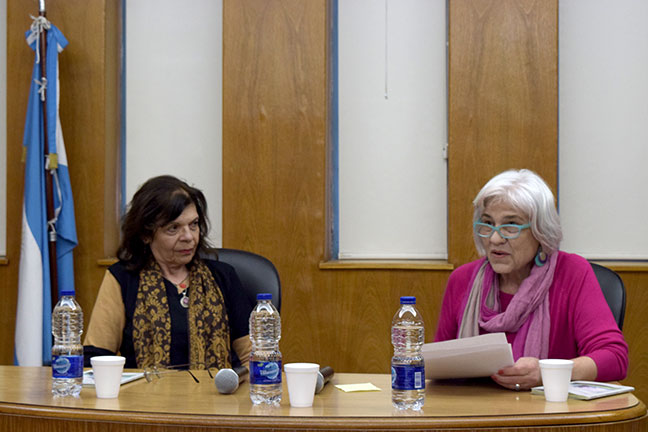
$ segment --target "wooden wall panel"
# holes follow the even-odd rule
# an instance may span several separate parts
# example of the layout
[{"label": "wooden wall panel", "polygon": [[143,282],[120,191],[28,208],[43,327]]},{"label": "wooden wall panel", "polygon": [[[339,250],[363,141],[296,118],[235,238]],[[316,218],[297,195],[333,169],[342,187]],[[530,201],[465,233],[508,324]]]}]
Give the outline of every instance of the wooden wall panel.
[{"label": "wooden wall panel", "polygon": [[648,401],[648,322],[645,318],[648,305],[648,272],[630,271],[618,272],[623,280],[626,290],[627,297],[626,302],[626,311],[623,332],[629,347],[630,358],[628,376],[622,383],[636,387],[635,395],[642,401]]},{"label": "wooden wall panel", "polygon": [[557,189],[557,60],[557,0],[542,1],[522,0],[454,0],[449,3],[449,155],[448,167],[449,225],[449,260],[454,264],[466,262],[477,257],[471,235],[472,201],[483,184],[494,175],[509,168],[528,168],[534,170],[546,180],[555,193]]},{"label": "wooden wall panel", "polygon": [[283,282],[283,349],[288,361],[293,346],[318,346],[319,321],[313,319],[309,309],[316,310],[322,294],[315,269],[322,255],[324,220],[325,163],[327,127],[326,122],[326,12],[323,1],[259,1],[224,1],[223,135],[223,246],[253,250],[270,258],[278,268]]},{"label": "wooden wall panel", "polygon": [[[97,263],[118,241],[117,231],[118,158],[120,124],[118,100],[120,89],[120,2],[109,0],[47,0],[47,18],[58,27],[68,39],[69,45],[59,56],[61,98],[60,103],[60,114],[66,148],[74,197],[79,246],[74,251],[75,282],[78,298],[88,318],[104,271]],[[0,348],[0,362],[7,364],[13,363],[13,342],[20,250],[23,180],[24,173],[21,159],[23,130],[34,55],[25,42],[24,34],[31,24],[30,15],[38,15],[38,2],[30,0],[8,0],[7,39],[7,195],[7,251],[8,265],[0,267],[0,288],[4,301],[0,303],[0,333],[4,342]]]}]

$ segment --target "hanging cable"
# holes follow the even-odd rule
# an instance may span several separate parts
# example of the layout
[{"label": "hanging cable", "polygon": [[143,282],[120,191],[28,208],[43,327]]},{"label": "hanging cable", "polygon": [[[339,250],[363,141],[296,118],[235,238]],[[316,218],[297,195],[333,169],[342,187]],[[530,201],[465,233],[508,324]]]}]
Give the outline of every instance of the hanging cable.
[{"label": "hanging cable", "polygon": [[387,100],[389,96],[388,77],[388,62],[389,58],[388,53],[389,55],[388,48],[388,1],[390,0],[385,0],[385,32],[384,55],[384,61],[385,65],[384,72],[384,98]]}]

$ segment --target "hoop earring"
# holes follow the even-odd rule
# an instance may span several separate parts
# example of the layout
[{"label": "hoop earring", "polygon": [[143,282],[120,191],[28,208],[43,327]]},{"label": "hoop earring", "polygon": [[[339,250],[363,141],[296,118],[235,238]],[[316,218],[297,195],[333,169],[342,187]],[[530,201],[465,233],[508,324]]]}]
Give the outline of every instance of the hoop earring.
[{"label": "hoop earring", "polygon": [[539,249],[539,250],[535,257],[535,262],[536,266],[541,267],[545,265],[547,261],[547,254],[541,249]]}]

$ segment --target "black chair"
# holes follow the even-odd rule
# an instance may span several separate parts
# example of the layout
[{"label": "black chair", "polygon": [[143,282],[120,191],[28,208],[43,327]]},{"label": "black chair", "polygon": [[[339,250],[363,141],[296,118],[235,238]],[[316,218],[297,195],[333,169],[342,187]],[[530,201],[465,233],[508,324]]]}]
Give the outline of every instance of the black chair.
[{"label": "black chair", "polygon": [[271,293],[273,303],[280,313],[281,307],[281,287],[279,275],[275,267],[271,261],[260,255],[250,252],[242,250],[225,248],[214,248],[200,255],[205,258],[221,261],[231,265],[235,269],[245,291],[252,304],[256,304],[256,295],[259,293]]},{"label": "black chair", "polygon": [[620,329],[622,330],[624,320],[626,301],[626,294],[624,284],[618,274],[612,270],[599,264],[591,263],[593,269],[596,277],[600,285],[606,300]]}]

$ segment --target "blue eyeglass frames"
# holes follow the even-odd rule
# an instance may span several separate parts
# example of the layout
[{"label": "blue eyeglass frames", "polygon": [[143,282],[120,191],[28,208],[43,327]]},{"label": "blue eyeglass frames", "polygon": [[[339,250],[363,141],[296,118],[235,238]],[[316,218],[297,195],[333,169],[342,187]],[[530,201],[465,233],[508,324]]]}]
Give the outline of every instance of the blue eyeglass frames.
[{"label": "blue eyeglass frames", "polygon": [[523,229],[531,228],[529,223],[523,225],[515,224],[503,224],[497,227],[490,224],[475,221],[473,226],[475,233],[480,237],[489,239],[496,230],[501,238],[508,239],[514,239],[520,236]]}]

